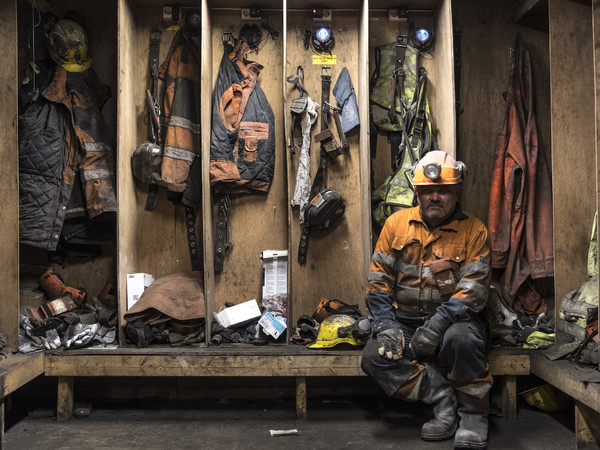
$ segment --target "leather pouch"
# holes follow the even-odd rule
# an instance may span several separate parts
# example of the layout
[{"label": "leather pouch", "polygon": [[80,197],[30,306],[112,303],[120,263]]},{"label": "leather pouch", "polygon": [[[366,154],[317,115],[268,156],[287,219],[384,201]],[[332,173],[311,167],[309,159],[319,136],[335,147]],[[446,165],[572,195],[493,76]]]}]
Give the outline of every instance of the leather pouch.
[{"label": "leather pouch", "polygon": [[456,285],[452,271],[452,266],[448,258],[433,261],[430,265],[430,269],[434,278],[437,282],[439,291],[442,296],[446,295],[450,295],[454,292]]}]

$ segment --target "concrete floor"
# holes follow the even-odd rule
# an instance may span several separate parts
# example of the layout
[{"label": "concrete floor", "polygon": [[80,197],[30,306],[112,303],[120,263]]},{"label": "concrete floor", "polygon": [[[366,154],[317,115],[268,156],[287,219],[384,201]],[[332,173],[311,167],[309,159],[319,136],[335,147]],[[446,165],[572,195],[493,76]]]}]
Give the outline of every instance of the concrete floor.
[{"label": "concrete floor", "polygon": [[[453,441],[425,442],[419,438],[420,425],[431,418],[431,409],[425,405],[396,402],[381,397],[344,400],[309,399],[307,421],[295,420],[294,402],[259,402],[229,401],[209,403],[152,403],[144,401],[102,403],[94,402],[91,414],[84,418],[72,418],[65,423],[58,424],[51,406],[34,408],[19,417],[16,411],[11,413],[5,440],[7,449],[175,449],[300,449],[363,449],[375,450],[391,448],[416,449],[451,449]],[[574,421],[570,408],[562,413],[548,414],[524,405],[519,408],[518,419],[510,420],[495,416],[490,417],[489,449],[536,449],[545,450],[575,448]],[[298,435],[271,437],[270,430],[287,430],[297,429]]]}]

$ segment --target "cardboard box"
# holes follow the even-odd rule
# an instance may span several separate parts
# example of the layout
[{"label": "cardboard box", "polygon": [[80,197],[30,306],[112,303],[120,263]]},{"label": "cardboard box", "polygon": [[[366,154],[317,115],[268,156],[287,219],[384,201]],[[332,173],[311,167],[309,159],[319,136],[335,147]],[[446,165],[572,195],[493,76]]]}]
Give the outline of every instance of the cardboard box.
[{"label": "cardboard box", "polygon": [[263,280],[262,293],[263,299],[271,295],[275,295],[283,293],[287,295],[287,266],[288,250],[266,250],[261,253],[261,259],[263,262]]},{"label": "cardboard box", "polygon": [[234,326],[240,326],[244,324],[249,323],[259,318],[261,315],[258,305],[255,299],[253,299],[231,307],[226,308],[215,314],[215,316],[220,325],[226,328]]},{"label": "cardboard box", "polygon": [[142,294],[144,290],[152,284],[154,280],[154,276],[149,274],[143,273],[134,273],[127,275],[127,308],[128,310],[138,301]]},{"label": "cardboard box", "polygon": [[280,317],[273,316],[270,312],[266,311],[260,319],[258,323],[266,334],[270,335],[276,339],[283,333],[286,331],[287,325],[284,318]]}]

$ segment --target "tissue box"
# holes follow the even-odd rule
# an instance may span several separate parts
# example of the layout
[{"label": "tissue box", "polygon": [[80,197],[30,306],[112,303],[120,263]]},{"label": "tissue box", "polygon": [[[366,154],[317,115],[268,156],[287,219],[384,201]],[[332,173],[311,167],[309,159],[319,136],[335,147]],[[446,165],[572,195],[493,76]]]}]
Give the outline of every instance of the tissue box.
[{"label": "tissue box", "polygon": [[154,280],[154,276],[149,274],[143,273],[133,273],[127,275],[127,309],[129,309],[138,301],[142,294],[144,290],[152,284]]},{"label": "tissue box", "polygon": [[270,312],[265,312],[258,322],[261,327],[266,334],[270,335],[276,339],[283,333],[285,332],[287,326],[284,318],[277,317],[273,316]]},{"label": "tissue box", "polygon": [[260,317],[261,315],[258,305],[255,299],[253,299],[237,305],[223,309],[223,310],[215,314],[215,316],[220,325],[226,328],[228,327],[237,326],[250,322]]}]

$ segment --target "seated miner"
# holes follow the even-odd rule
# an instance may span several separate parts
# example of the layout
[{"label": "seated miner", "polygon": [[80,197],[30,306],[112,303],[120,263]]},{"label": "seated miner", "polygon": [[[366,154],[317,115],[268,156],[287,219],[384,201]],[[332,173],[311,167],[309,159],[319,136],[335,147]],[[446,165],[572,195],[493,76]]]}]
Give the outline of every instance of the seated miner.
[{"label": "seated miner", "polygon": [[433,441],[455,437],[454,447],[479,449],[487,446],[489,399],[492,377],[487,366],[483,311],[487,303],[491,274],[489,262],[490,244],[487,229],[481,221],[463,210],[458,202],[462,180],[466,175],[466,166],[443,151],[430,151],[415,165],[413,182],[415,186],[418,206],[396,212],[386,220],[371,260],[366,301],[367,308],[372,327],[372,337],[365,346],[362,356],[362,369],[375,380],[389,396],[409,401],[420,400],[433,406],[434,419],[424,424],[421,431],[421,439]]}]

